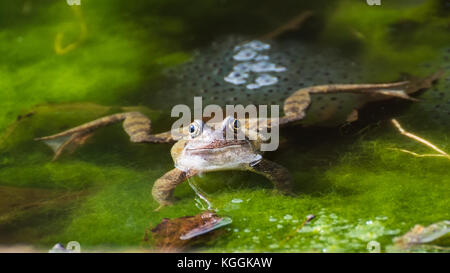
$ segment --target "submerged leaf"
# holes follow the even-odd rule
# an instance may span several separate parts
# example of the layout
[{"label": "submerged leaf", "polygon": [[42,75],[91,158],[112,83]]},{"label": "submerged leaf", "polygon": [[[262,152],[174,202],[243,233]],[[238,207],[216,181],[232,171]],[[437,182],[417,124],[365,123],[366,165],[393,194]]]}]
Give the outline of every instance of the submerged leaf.
[{"label": "submerged leaf", "polygon": [[[194,216],[186,216],[173,219],[163,218],[160,224],[151,230],[152,235],[158,250],[166,252],[179,251],[189,246],[199,242],[198,237],[202,235],[204,235],[231,223],[231,219],[227,217],[219,217],[214,212],[206,211],[202,213]],[[203,236],[202,236],[202,239],[207,239]]]}]

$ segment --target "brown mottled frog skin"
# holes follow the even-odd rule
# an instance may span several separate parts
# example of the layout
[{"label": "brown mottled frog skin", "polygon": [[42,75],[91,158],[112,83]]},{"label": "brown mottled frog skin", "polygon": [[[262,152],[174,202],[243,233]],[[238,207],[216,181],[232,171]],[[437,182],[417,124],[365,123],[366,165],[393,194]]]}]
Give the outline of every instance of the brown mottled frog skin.
[{"label": "brown mottled frog skin", "polygon": [[[170,151],[176,167],[166,173],[155,182],[152,191],[153,198],[160,204],[156,210],[173,203],[173,192],[178,184],[200,173],[228,170],[247,170],[263,175],[274,183],[275,189],[283,193],[291,193],[291,178],[288,171],[278,164],[263,158],[260,152],[260,145],[264,138],[258,136],[255,141],[247,137],[242,140],[223,138],[227,130],[239,130],[239,124],[244,124],[245,132],[256,133],[260,131],[254,125],[254,120],[241,120],[237,121],[232,117],[227,117],[219,124],[212,125],[196,120],[184,131],[185,137],[180,140],[176,141],[169,131],[157,134],[151,134],[151,122],[149,118],[138,112],[125,112],[104,117],[54,135],[39,138],[35,140],[51,141],[57,139],[65,140],[56,147],[54,159],[57,159],[68,145],[79,145],[98,128],[123,120],[123,127],[132,142],[141,143],[175,143]],[[409,95],[421,89],[428,88],[439,75],[433,75],[416,82],[402,82],[375,84],[339,84],[315,86],[300,89],[287,98],[284,103],[284,115],[278,121],[275,126],[283,126],[290,123],[300,121],[306,117],[307,110],[311,103],[311,94],[326,94],[349,93],[362,95],[367,97],[366,101],[372,101],[396,98],[411,100],[415,100]],[[353,116],[349,112],[349,117]]]}]

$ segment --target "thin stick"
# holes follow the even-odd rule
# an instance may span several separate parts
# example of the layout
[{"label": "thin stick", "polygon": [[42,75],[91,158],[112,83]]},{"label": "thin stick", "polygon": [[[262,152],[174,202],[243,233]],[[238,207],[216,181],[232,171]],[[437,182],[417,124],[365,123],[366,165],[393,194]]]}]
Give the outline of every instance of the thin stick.
[{"label": "thin stick", "polygon": [[287,23],[269,33],[259,37],[259,39],[264,40],[269,40],[274,39],[288,31],[299,29],[300,27],[303,23],[305,21],[313,15],[313,11],[307,10],[301,13],[292,19]]},{"label": "thin stick", "polygon": [[395,149],[403,152],[411,154],[418,157],[433,157],[431,156],[438,157],[444,157],[450,159],[450,155],[449,155],[445,152],[430,142],[403,129],[403,128],[400,124],[396,119],[392,119],[391,121],[396,128],[398,129],[401,134],[406,136],[417,141],[430,148],[439,153],[440,154],[419,154],[403,149]]},{"label": "thin stick", "polygon": [[396,148],[389,148],[387,149],[399,151],[410,154],[417,157],[447,157],[446,155],[438,154],[418,154],[414,152],[408,150]]},{"label": "thin stick", "polygon": [[281,243],[281,245],[283,245],[288,241],[297,233],[307,224],[312,221],[315,217],[315,215],[311,214],[307,216],[305,220],[295,231],[290,233]]}]

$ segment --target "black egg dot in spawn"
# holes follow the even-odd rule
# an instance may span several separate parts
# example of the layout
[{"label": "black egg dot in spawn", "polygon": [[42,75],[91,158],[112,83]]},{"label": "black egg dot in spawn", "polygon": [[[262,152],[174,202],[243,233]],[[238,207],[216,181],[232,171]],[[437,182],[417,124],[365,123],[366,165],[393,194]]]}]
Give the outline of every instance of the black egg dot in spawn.
[{"label": "black egg dot in spawn", "polygon": [[288,91],[292,91],[294,89],[292,87],[288,87],[287,89]]},{"label": "black egg dot in spawn", "polygon": [[233,101],[237,101],[237,97],[233,97]]},{"label": "black egg dot in spawn", "polygon": [[271,93],[273,92],[273,89],[269,89],[268,92]]},{"label": "black egg dot in spawn", "polygon": [[434,106],[436,107],[434,108],[440,108],[440,105],[438,104]]},{"label": "black egg dot in spawn", "polygon": [[334,97],[331,97],[330,100],[332,101],[334,101],[338,98]]},{"label": "black egg dot in spawn", "polygon": [[214,87],[216,87],[220,86],[220,83],[216,82],[214,83]]},{"label": "black egg dot in spawn", "polygon": [[319,101],[322,100],[322,96],[317,96],[317,98],[315,98]]}]

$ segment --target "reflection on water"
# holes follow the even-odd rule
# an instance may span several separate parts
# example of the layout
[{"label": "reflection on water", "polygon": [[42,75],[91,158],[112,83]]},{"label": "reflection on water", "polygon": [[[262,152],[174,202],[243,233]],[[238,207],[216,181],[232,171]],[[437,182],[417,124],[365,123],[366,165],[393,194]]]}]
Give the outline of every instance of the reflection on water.
[{"label": "reflection on water", "polygon": [[211,210],[216,211],[212,204],[208,199],[206,193],[202,190],[200,188],[195,181],[195,178],[190,178],[189,177],[188,182],[190,186],[194,191],[196,195],[195,198],[196,203],[194,204],[201,210]]}]

